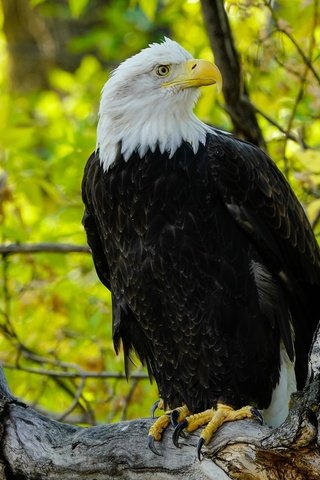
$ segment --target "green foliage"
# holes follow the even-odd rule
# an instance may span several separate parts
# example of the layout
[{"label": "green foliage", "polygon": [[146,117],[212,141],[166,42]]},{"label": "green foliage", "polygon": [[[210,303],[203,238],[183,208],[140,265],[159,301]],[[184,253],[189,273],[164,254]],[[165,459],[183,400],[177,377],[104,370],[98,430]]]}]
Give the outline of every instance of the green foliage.
[{"label": "green foliage", "polygon": [[77,18],[81,16],[85,10],[88,4],[89,0],[68,0],[70,11],[72,16]]},{"label": "green foliage", "polygon": [[[85,244],[85,238],[81,224],[82,208],[80,189],[82,174],[86,160],[95,146],[95,132],[100,91],[112,67],[150,42],[159,40],[165,35],[175,38],[197,57],[211,59],[212,55],[203,22],[200,2],[196,0],[131,0],[111,0],[106,2],[70,0],[56,3],[43,0],[29,1],[45,19],[83,20],[98,11],[98,19],[83,33],[73,35],[66,48],[81,57],[80,66],[72,73],[51,67],[49,73],[50,89],[25,93],[10,91],[8,76],[8,60],[4,35],[0,36],[0,128],[2,140],[0,150],[0,243],[47,242]],[[98,281],[89,254],[44,253],[3,256],[0,280],[0,358],[8,367],[6,371],[10,386],[17,396],[50,412],[70,414],[73,420],[86,423],[147,415],[150,406],[157,397],[157,390],[147,380],[95,379],[68,378],[40,374],[40,370],[69,373],[114,371],[120,374],[123,370],[122,358],[115,356],[112,344],[110,295]],[[319,233],[320,142],[319,97],[319,48],[320,32],[314,9],[317,2],[282,0],[274,11],[268,7],[268,2],[243,1],[239,2],[226,1],[226,5],[243,68],[246,84],[252,100],[260,113],[259,119],[271,155],[287,175]],[[225,129],[232,127],[224,107],[222,95],[217,95],[214,88],[205,88],[196,112],[204,120]],[[39,374],[23,371],[29,369],[37,370]]]}]

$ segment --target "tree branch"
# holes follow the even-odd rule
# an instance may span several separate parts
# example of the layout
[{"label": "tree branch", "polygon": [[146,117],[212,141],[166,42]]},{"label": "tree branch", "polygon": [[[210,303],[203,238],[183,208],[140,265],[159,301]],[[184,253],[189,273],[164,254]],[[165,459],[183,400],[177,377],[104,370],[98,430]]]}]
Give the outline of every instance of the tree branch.
[{"label": "tree branch", "polygon": [[291,140],[299,144],[302,149],[306,149],[308,147],[307,146],[303,138],[289,130],[283,127],[272,118],[269,116],[264,112],[256,107],[255,106],[255,111],[272,125],[279,130],[280,133],[284,135],[282,136]]},{"label": "tree branch", "polygon": [[[116,478],[130,480],[148,480],[155,475],[158,480],[173,478],[194,480],[212,478],[224,480],[229,478],[210,461],[198,462],[194,453],[198,435],[189,436],[183,448],[177,449],[173,446],[170,435],[172,431],[166,433],[161,448],[165,456],[156,456],[146,446],[147,432],[153,420],[147,419],[89,428],[75,427],[47,419],[28,407],[10,402],[2,403],[3,433],[1,449],[6,479],[14,478],[33,479],[83,479],[110,480]],[[207,470],[209,474],[203,474]]]}]

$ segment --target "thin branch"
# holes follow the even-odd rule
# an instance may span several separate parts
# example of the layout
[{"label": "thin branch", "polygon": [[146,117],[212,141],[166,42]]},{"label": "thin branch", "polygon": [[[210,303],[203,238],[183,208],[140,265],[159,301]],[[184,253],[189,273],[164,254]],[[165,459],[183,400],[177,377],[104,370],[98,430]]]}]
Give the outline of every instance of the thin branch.
[{"label": "thin branch", "polygon": [[302,76],[301,72],[293,68],[285,63],[285,61],[282,61],[276,54],[274,57],[274,61],[276,62],[279,67],[283,68],[287,72],[291,74],[295,77],[297,77],[300,81],[302,77]]},{"label": "thin branch", "polygon": [[[269,0],[264,0],[264,4],[269,10],[273,21],[275,25],[277,30],[285,35],[291,42],[294,46],[301,57],[308,70],[310,70],[319,84],[320,84],[320,77],[318,73],[315,69],[312,63],[312,59],[310,56],[310,48],[307,56],[305,54],[299,44],[291,33],[286,29],[281,26],[277,17],[274,12],[272,4]],[[314,33],[318,15],[318,0],[315,0],[314,5],[314,22],[313,28],[311,34],[311,41],[313,44],[314,38]]]},{"label": "thin branch", "polygon": [[128,407],[132,399],[136,389],[139,383],[140,379],[134,379],[134,380],[131,384],[131,386],[128,393],[125,398],[124,403],[123,412],[122,410],[121,420],[126,420],[127,418]]},{"label": "thin branch", "polygon": [[4,244],[0,244],[0,254],[4,255],[18,254],[41,253],[90,253],[89,247],[85,245],[66,244],[60,243],[54,243],[47,242],[43,243],[35,243],[25,244],[21,243]]},{"label": "thin branch", "polygon": [[0,329],[3,333],[5,337],[11,340],[14,339],[17,343],[19,340],[17,334],[11,321],[11,298],[9,286],[9,259],[4,256],[2,264],[3,289],[3,303],[4,307],[0,311],[0,315],[3,316],[4,322],[0,322]]},{"label": "thin branch", "polygon": [[82,396],[86,381],[86,378],[81,378],[81,380],[76,392],[75,393],[73,400],[70,406],[60,415],[59,414],[58,420],[61,421],[65,420],[68,415],[78,406],[82,407],[80,400]]},{"label": "thin branch", "polygon": [[303,61],[308,68],[313,74],[318,83],[320,84],[320,77],[311,62],[311,59],[308,59],[299,45],[294,38],[289,32],[282,28],[277,26],[278,30],[279,31],[284,34],[289,38],[296,48],[298,52],[301,56],[303,60]]},{"label": "thin branch", "polygon": [[285,159],[286,169],[285,173],[288,174],[288,164],[286,154],[286,150],[288,138],[288,133],[291,131],[294,120],[300,103],[303,98],[308,74],[312,60],[313,51],[315,44],[315,31],[317,23],[318,15],[318,0],[315,0],[314,5],[313,25],[311,30],[309,47],[308,51],[308,55],[306,58],[303,74],[302,74],[298,92],[297,93],[293,107],[288,121],[286,133],[286,138],[283,147],[283,158]]},{"label": "thin branch", "polygon": [[285,161],[285,171],[286,177],[289,173],[289,169],[288,160],[286,155],[287,143],[289,138],[289,134],[292,128],[295,117],[297,112],[298,106],[302,99],[303,98],[306,80],[307,75],[308,71],[308,67],[306,65],[305,69],[304,74],[301,80],[298,92],[296,96],[294,104],[288,121],[287,128],[285,132],[285,140],[283,146],[283,157]]},{"label": "thin branch", "polygon": [[258,108],[256,106],[255,108],[256,112],[266,120],[272,125],[275,127],[287,138],[297,143],[304,149],[308,148],[303,139],[297,135],[290,131],[288,131],[273,119],[264,112]]},{"label": "thin branch", "polygon": [[[76,378],[85,379],[93,378],[96,379],[127,379],[126,375],[123,373],[107,371],[96,372],[90,371],[84,371],[80,370],[80,368],[78,372],[70,372],[58,370],[50,370],[43,368],[36,369],[36,368],[25,367],[18,365],[14,365],[6,363],[2,363],[1,366],[7,369],[27,372],[32,374],[49,376],[52,377],[61,378],[78,379]],[[149,379],[149,377],[146,373],[140,372],[135,372],[129,375],[130,379],[135,379],[142,380]]]}]

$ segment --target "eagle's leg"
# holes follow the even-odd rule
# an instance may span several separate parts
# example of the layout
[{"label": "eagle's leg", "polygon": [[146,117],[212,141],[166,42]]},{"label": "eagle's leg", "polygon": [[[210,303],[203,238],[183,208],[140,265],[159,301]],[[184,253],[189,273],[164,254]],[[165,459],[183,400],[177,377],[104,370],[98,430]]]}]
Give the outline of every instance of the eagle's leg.
[{"label": "eagle's leg", "polygon": [[201,433],[197,449],[199,460],[203,444],[208,444],[212,438],[213,435],[223,423],[231,421],[240,420],[247,418],[256,418],[263,424],[263,420],[261,414],[255,407],[249,406],[242,407],[241,409],[235,410],[231,407],[222,403],[218,403],[216,408],[209,409],[203,412],[202,412],[188,416],[177,424],[173,434],[173,441],[176,446],[179,446],[178,441],[180,434],[185,428],[187,432],[191,432],[204,425],[207,424]]},{"label": "eagle's leg", "polygon": [[[149,430],[148,439],[148,446],[155,454],[159,454],[154,445],[154,441],[160,441],[162,437],[163,432],[168,426],[171,422],[175,426],[181,424],[189,415],[190,417],[190,412],[185,405],[175,409],[167,411],[156,420]],[[162,400],[155,403],[152,409],[152,415],[156,408],[164,409],[164,405]]]}]

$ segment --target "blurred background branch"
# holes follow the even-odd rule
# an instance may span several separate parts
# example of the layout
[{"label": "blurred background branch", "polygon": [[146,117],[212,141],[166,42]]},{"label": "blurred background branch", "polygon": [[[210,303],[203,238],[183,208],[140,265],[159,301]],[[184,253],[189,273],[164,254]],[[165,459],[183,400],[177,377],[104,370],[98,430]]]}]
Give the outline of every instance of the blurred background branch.
[{"label": "blurred background branch", "polygon": [[0,253],[4,256],[14,254],[44,253],[90,253],[89,247],[85,245],[81,245],[50,243],[42,243],[26,244],[19,243],[13,244],[0,245]]}]

